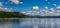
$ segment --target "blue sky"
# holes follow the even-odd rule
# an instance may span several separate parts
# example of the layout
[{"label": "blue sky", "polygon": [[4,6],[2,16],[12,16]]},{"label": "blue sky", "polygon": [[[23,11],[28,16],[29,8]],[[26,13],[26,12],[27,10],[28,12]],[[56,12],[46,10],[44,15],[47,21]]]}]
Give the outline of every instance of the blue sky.
[{"label": "blue sky", "polygon": [[[56,7],[57,6],[60,5],[60,0],[0,0],[0,1],[2,4],[2,8],[12,8],[13,11],[18,11],[19,12],[31,10],[32,7],[34,6],[38,6],[40,9],[41,10],[46,6],[49,8],[54,8],[55,10]],[[16,1],[20,1],[18,2],[16,4]],[[55,4],[56,6],[54,6]]]}]

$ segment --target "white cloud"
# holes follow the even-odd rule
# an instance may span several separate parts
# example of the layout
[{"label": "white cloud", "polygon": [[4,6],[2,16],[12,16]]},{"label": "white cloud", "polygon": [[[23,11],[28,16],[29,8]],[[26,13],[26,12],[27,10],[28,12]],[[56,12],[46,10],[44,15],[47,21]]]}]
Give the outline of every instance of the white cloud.
[{"label": "white cloud", "polygon": [[11,1],[12,3],[19,4],[20,3],[19,0],[8,0]]},{"label": "white cloud", "polygon": [[48,13],[53,14],[55,12],[50,12]]},{"label": "white cloud", "polygon": [[23,4],[23,2],[21,2],[18,0],[9,0],[10,3],[13,4],[11,3],[18,4]]},{"label": "white cloud", "polygon": [[45,12],[47,10],[42,10],[42,12]]},{"label": "white cloud", "polygon": [[45,5],[45,9],[48,9],[47,5],[46,7]]},{"label": "white cloud", "polygon": [[52,4],[55,6],[57,6],[57,4]]},{"label": "white cloud", "polygon": [[27,12],[20,12],[24,14]]},{"label": "white cloud", "polygon": [[13,12],[12,8],[4,8],[0,7],[0,11],[9,12]]},{"label": "white cloud", "polygon": [[37,6],[33,6],[32,10],[33,9],[34,10],[38,10],[40,8]]},{"label": "white cloud", "polygon": [[2,2],[0,2],[0,7],[3,6]]},{"label": "white cloud", "polygon": [[[41,10],[39,11],[41,12],[37,11],[32,11],[34,12],[30,11],[22,12],[26,15],[33,16],[39,15],[40,16],[60,16],[60,11],[58,10],[55,11],[54,8],[47,9],[49,8],[46,6],[45,9]],[[58,6],[58,8],[59,8],[59,7]],[[34,9],[35,9],[35,8],[34,7]]]},{"label": "white cloud", "polygon": [[27,12],[20,12],[24,14]]},{"label": "white cloud", "polygon": [[6,12],[13,12],[12,8],[4,8]]},{"label": "white cloud", "polygon": [[50,8],[50,12],[53,12],[55,10],[52,8]]},{"label": "white cloud", "polygon": [[55,11],[58,13],[59,11],[60,13],[60,10]]},{"label": "white cloud", "polygon": [[33,15],[31,16],[40,15],[39,12],[35,12],[37,13],[30,11],[26,11],[28,12],[20,12],[26,15],[30,16]]},{"label": "white cloud", "polygon": [[23,4],[23,2],[20,2],[20,4]]},{"label": "white cloud", "polygon": [[56,9],[60,9],[60,5],[56,7],[58,8]]}]

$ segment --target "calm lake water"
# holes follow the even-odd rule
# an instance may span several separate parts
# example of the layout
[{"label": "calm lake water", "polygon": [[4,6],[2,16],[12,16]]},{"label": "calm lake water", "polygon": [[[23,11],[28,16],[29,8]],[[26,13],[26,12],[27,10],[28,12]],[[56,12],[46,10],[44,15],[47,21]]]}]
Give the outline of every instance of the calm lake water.
[{"label": "calm lake water", "polygon": [[[15,18],[18,19],[19,19],[19,23],[15,23],[11,22],[3,23],[4,24],[0,23],[0,28],[60,28],[60,18]],[[9,20],[15,19],[13,17],[12,19]]]}]

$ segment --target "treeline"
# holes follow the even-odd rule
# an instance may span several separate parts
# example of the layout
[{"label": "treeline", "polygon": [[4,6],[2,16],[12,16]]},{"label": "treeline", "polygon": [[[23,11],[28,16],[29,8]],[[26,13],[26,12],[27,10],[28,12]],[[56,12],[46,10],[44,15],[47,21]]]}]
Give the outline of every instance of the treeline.
[{"label": "treeline", "polygon": [[[20,17],[25,16],[21,14],[19,16],[19,12],[0,12],[0,18],[16,18]],[[21,15],[22,15],[22,16],[21,16]]]},{"label": "treeline", "polygon": [[60,18],[60,16],[40,16],[37,18]]},{"label": "treeline", "polygon": [[34,16],[29,16],[22,14],[19,12],[0,12],[0,18],[32,18]]}]

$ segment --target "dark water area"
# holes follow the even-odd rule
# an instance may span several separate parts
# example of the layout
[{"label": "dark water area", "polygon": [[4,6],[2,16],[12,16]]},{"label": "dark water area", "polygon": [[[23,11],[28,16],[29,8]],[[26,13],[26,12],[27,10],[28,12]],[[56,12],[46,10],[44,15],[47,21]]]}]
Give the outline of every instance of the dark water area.
[{"label": "dark water area", "polygon": [[[14,22],[8,22],[0,23],[0,28],[60,28],[60,18],[15,18],[17,19],[11,18],[12,19],[9,18],[8,20],[14,20]],[[7,19],[8,18],[4,19],[5,20],[7,20]]]}]

